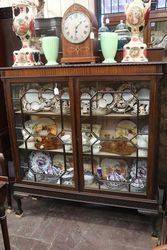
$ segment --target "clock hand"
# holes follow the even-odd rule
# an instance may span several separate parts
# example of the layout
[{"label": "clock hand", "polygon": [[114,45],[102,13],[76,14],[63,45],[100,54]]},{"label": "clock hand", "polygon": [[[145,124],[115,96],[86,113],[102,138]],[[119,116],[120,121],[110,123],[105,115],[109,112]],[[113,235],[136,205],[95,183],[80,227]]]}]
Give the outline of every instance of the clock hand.
[{"label": "clock hand", "polygon": [[77,26],[75,28],[75,32],[77,30],[79,26],[82,22],[81,20],[78,25],[77,23]]}]

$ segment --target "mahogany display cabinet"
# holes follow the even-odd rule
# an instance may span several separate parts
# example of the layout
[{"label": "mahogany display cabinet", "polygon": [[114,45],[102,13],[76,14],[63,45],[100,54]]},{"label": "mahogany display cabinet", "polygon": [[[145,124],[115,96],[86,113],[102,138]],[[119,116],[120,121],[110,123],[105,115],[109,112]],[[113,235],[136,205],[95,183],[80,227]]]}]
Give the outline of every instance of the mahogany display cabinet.
[{"label": "mahogany display cabinet", "polygon": [[53,67],[11,68],[3,69],[1,75],[4,85],[9,128],[15,169],[15,182],[13,186],[13,194],[18,203],[18,214],[22,214],[21,198],[25,196],[36,197],[45,197],[91,204],[135,209],[143,213],[156,214],[158,210],[157,188],[158,154],[159,102],[159,88],[161,81],[165,79],[166,64],[160,63],[151,63],[125,64],[119,63],[110,65],[101,64],[63,65]]}]

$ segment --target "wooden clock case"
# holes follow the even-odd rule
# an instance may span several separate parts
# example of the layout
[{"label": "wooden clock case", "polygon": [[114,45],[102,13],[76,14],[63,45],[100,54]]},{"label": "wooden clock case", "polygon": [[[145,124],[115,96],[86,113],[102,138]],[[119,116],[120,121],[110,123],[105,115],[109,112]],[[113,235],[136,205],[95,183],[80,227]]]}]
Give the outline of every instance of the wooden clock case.
[{"label": "wooden clock case", "polygon": [[84,42],[77,44],[72,43],[67,40],[62,33],[62,46],[63,58],[61,59],[61,63],[89,63],[87,62],[94,63],[98,61],[99,61],[98,52],[98,25],[97,20],[94,14],[81,5],[77,4],[75,4],[68,8],[63,17],[62,22],[62,27],[63,25],[65,20],[71,13],[76,12],[82,12],[89,17],[91,24],[91,30],[94,34],[94,39],[91,39],[90,34],[88,37]]}]

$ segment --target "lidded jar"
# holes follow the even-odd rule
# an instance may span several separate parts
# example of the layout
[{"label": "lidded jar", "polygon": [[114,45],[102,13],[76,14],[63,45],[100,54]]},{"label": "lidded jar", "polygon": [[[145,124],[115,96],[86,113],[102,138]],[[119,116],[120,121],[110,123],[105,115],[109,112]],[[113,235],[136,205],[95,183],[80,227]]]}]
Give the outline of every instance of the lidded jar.
[{"label": "lidded jar", "polygon": [[118,35],[118,49],[123,49],[124,45],[128,43],[129,41],[130,43],[131,38],[131,34],[127,27],[126,28],[126,24],[122,21],[124,20],[120,20],[120,23],[116,26],[115,33],[119,34]]}]

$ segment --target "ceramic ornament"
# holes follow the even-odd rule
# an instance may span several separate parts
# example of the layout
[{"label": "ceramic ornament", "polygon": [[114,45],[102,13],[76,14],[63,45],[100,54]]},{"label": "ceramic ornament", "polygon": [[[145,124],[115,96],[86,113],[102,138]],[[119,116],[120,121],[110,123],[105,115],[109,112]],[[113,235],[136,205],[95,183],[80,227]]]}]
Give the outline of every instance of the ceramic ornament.
[{"label": "ceramic ornament", "polygon": [[18,1],[18,0],[12,4],[13,18],[13,30],[18,37],[20,37],[22,44],[22,48],[19,50],[13,52],[13,56],[14,62],[13,67],[24,66],[29,66],[40,65],[41,63],[40,55],[40,51],[31,47],[31,40],[33,36],[35,31],[34,24],[34,19],[37,13],[37,7],[35,1],[22,0]]},{"label": "ceramic ornament", "polygon": [[131,28],[132,38],[131,36],[131,41],[125,45],[124,44],[123,51],[123,58],[122,62],[148,62],[148,60],[146,56],[147,48],[147,44],[143,43],[140,32],[140,27],[144,27],[146,23],[148,20],[150,7],[151,5],[151,0],[147,1],[147,3],[145,3],[141,0],[135,0],[131,3],[126,5],[125,9],[126,19],[126,24]]}]

